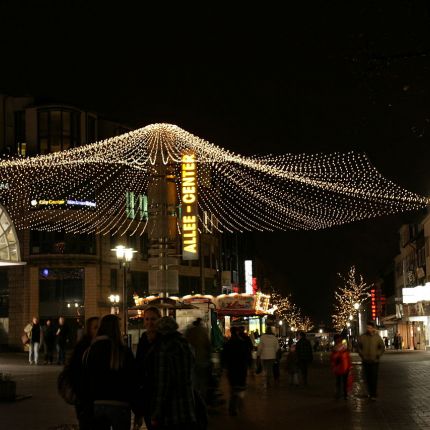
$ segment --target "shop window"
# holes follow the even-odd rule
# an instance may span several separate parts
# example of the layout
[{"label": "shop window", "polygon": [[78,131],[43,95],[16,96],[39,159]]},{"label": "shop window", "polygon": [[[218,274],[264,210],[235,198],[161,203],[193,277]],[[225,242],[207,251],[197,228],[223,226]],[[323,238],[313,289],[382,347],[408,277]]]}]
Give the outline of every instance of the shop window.
[{"label": "shop window", "polygon": [[79,120],[80,116],[79,112],[67,110],[39,110],[38,115],[38,149],[40,154],[45,154],[65,150],[80,145],[80,133]]}]

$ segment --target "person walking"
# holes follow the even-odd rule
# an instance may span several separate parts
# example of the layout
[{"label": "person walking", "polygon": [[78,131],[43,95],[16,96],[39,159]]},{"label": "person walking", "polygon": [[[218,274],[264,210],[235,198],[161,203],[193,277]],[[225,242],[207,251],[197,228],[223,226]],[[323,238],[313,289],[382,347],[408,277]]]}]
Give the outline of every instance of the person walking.
[{"label": "person walking", "polygon": [[65,322],[65,317],[60,316],[58,320],[58,325],[56,333],[57,358],[57,365],[64,365],[66,357],[66,351],[67,345],[70,341],[70,333],[68,328]]},{"label": "person walking", "polygon": [[272,385],[274,377],[273,374],[273,368],[278,355],[278,352],[280,348],[278,340],[272,331],[271,327],[267,327],[266,333],[260,336],[260,340],[257,351],[257,359],[261,360],[265,378],[264,386],[268,387]]},{"label": "person walking", "polygon": [[92,430],[130,430],[131,422],[131,405],[136,396],[137,386],[135,379],[136,370],[134,357],[130,349],[123,344],[119,321],[117,315],[109,314],[102,318],[95,338],[83,356],[83,389],[86,394],[86,401],[92,402],[94,414]]},{"label": "person walking", "polygon": [[289,384],[298,387],[299,383],[299,372],[298,359],[296,349],[296,345],[292,344],[289,348],[289,350],[286,356],[286,369],[288,377]]},{"label": "person walking", "polygon": [[157,339],[147,358],[149,366],[148,371],[153,376],[145,387],[148,391],[149,403],[149,410],[151,421],[151,428],[163,430],[191,430],[197,428],[198,416],[200,423],[200,428],[205,428],[206,412],[204,402],[200,402],[197,407],[196,403],[200,398],[198,392],[193,389],[194,357],[191,347],[182,334],[177,331],[178,325],[173,318],[165,316],[156,321]]},{"label": "person walking", "polygon": [[231,336],[224,346],[222,354],[222,362],[227,371],[227,376],[230,387],[229,412],[230,416],[236,416],[242,404],[246,389],[247,383],[247,372],[252,360],[251,350],[248,341],[241,336],[240,328],[236,327],[231,327]]},{"label": "person walking", "polygon": [[34,364],[37,365],[39,364],[39,352],[40,346],[43,341],[43,334],[42,329],[40,325],[38,317],[33,317],[32,323],[27,325],[24,330],[29,338],[29,364],[32,365]]},{"label": "person walking", "polygon": [[313,359],[313,351],[312,346],[310,342],[306,337],[306,333],[302,331],[299,334],[299,339],[296,344],[296,349],[298,361],[298,364],[300,371],[303,386],[308,386],[308,366],[312,363]]},{"label": "person walking", "polygon": [[393,340],[394,348],[397,350],[402,350],[402,337],[398,331],[394,337],[394,342]]},{"label": "person walking", "polygon": [[350,354],[348,350],[346,342],[343,342],[342,336],[338,334],[334,336],[334,340],[335,344],[331,353],[330,358],[331,368],[335,376],[336,384],[336,398],[339,399],[342,395],[345,400],[348,398],[349,382],[350,372],[352,367],[351,362]]},{"label": "person walking", "polygon": [[207,397],[210,376],[212,371],[211,366],[212,362],[211,358],[212,352],[212,348],[207,329],[203,324],[202,318],[197,318],[185,332],[185,339],[189,342],[193,349],[195,357],[194,377],[195,387],[200,393],[203,398],[207,401],[208,395]]},{"label": "person walking", "polygon": [[368,392],[368,397],[372,400],[377,400],[377,389],[379,366],[380,357],[382,356],[385,350],[384,342],[380,335],[377,332],[374,321],[367,321],[367,331],[359,337],[358,348],[358,352],[362,360],[364,374]]},{"label": "person walking", "polygon": [[83,380],[84,374],[83,357],[85,352],[90,346],[92,342],[96,337],[99,325],[99,317],[92,317],[87,319],[83,333],[80,339],[75,346],[73,350],[68,364],[72,377],[73,387],[76,397],[75,411],[79,424],[79,430],[91,430],[93,427],[93,404],[85,389],[85,383]]},{"label": "person walking", "polygon": [[136,353],[136,364],[137,372],[138,392],[136,400],[136,405],[135,428],[140,428],[143,419],[148,430],[152,430],[151,419],[150,401],[151,397],[151,391],[147,387],[155,387],[155,375],[153,372],[155,364],[151,362],[154,356],[153,352],[157,338],[156,323],[161,317],[161,312],[157,307],[151,306],[144,310],[144,314],[143,318],[144,330],[139,340]]},{"label": "person walking", "polygon": [[55,347],[56,339],[56,332],[54,327],[53,327],[51,319],[48,319],[44,328],[43,333],[44,344],[45,352],[45,359],[44,364],[53,364]]}]

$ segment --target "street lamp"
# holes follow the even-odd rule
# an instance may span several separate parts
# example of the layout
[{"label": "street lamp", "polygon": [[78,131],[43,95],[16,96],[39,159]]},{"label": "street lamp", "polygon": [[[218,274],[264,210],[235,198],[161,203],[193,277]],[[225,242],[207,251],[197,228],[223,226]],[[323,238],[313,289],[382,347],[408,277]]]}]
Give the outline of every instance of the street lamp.
[{"label": "street lamp", "polygon": [[123,245],[119,245],[110,251],[115,251],[117,259],[121,268],[123,268],[123,329],[123,333],[128,345],[128,322],[127,287],[127,271],[133,258],[133,254],[138,251],[136,251],[132,248],[127,248]]},{"label": "street lamp", "polygon": [[111,314],[119,314],[119,309],[118,304],[120,300],[120,296],[116,294],[112,294],[108,297],[111,303]]},{"label": "street lamp", "polygon": [[362,330],[362,324],[361,317],[360,304],[361,303],[357,302],[353,305],[355,310],[357,311],[358,315],[358,331],[357,335],[359,336],[361,334]]}]

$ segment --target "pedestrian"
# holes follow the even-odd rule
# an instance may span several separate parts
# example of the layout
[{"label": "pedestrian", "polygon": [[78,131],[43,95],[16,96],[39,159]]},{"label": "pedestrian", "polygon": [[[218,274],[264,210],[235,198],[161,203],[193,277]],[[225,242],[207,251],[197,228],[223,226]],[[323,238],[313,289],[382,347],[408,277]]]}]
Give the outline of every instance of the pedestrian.
[{"label": "pedestrian", "polygon": [[195,357],[194,377],[195,387],[200,393],[203,398],[206,402],[208,398],[208,389],[210,377],[212,369],[211,367],[212,361],[212,348],[207,328],[203,324],[202,318],[198,318],[192,322],[185,332],[185,339],[189,342],[193,349]]},{"label": "pedestrian", "polygon": [[82,336],[73,349],[68,365],[70,366],[70,371],[72,376],[73,390],[76,395],[75,411],[79,424],[79,430],[91,430],[94,424],[93,421],[93,404],[91,399],[85,389],[84,373],[83,358],[85,352],[90,346],[92,342],[96,337],[99,325],[99,317],[92,317],[87,319]]},{"label": "pedestrian", "polygon": [[399,332],[398,331],[394,337],[394,348],[397,350],[402,350],[402,338]]},{"label": "pedestrian", "polygon": [[266,328],[266,333],[260,336],[260,340],[257,351],[257,359],[261,360],[265,378],[264,380],[264,384],[267,388],[271,385],[274,378],[273,373],[273,368],[278,355],[278,352],[280,348],[278,339],[276,337],[272,332],[271,326]]},{"label": "pedestrian", "polygon": [[377,396],[377,389],[379,365],[380,358],[385,350],[384,341],[377,332],[374,321],[367,321],[367,331],[359,337],[358,348],[358,352],[362,360],[364,374],[367,386],[368,396],[371,400],[376,400]]},{"label": "pedestrian", "polygon": [[40,346],[43,341],[43,334],[42,329],[40,325],[38,317],[34,316],[32,319],[32,323],[27,325],[24,330],[27,335],[29,339],[29,364],[32,365],[34,364],[37,365],[39,364],[39,352]]},{"label": "pedestrian", "polygon": [[[255,341],[254,336],[252,332],[249,334],[247,333],[244,326],[238,326],[238,332],[239,336],[243,339],[248,346],[251,356],[251,360],[249,364],[249,369],[251,370],[251,374],[253,374],[255,369],[255,365],[254,361],[255,361],[257,356],[255,348]],[[255,353],[255,357],[254,359],[254,355]]]},{"label": "pedestrian", "polygon": [[140,428],[143,419],[148,430],[152,430],[151,421],[151,411],[150,407],[151,395],[151,391],[148,387],[155,387],[155,377],[154,368],[155,364],[151,362],[154,356],[153,352],[157,338],[156,321],[161,318],[161,312],[157,307],[151,306],[145,309],[143,318],[144,330],[139,340],[136,353],[136,364],[137,372],[138,392],[136,400],[137,412],[135,418],[135,428]]},{"label": "pedestrian", "polygon": [[229,412],[230,416],[236,416],[242,406],[247,384],[247,372],[252,360],[251,350],[248,343],[244,338],[240,336],[240,329],[237,327],[232,327],[230,331],[231,332],[231,336],[224,346],[222,354],[222,362],[227,371],[227,377],[230,387]]},{"label": "pedestrian", "polygon": [[83,389],[86,395],[86,401],[93,403],[93,430],[130,430],[131,420],[131,404],[136,395],[135,373],[136,373],[134,356],[129,348],[123,344],[119,321],[117,315],[109,314],[102,318],[95,338],[83,356]]},{"label": "pedestrian", "polygon": [[303,385],[306,386],[308,385],[308,366],[312,363],[313,359],[313,353],[312,346],[310,342],[306,337],[306,333],[302,331],[299,334],[299,339],[296,344],[296,349],[298,360],[298,364]]},{"label": "pedestrian", "polygon": [[296,345],[292,344],[290,347],[288,352],[286,356],[286,369],[288,377],[288,381],[290,385],[299,386],[299,372],[298,359],[296,349]]},{"label": "pedestrian", "polygon": [[193,389],[194,357],[191,347],[182,334],[177,331],[178,325],[173,318],[165,316],[157,320],[156,325],[157,337],[154,346],[148,354],[147,360],[150,367],[148,371],[154,376],[145,387],[149,394],[149,409],[151,420],[151,428],[163,430],[191,430],[197,428],[198,417],[201,430],[206,427],[206,411],[204,402],[200,402],[201,398],[198,392]]},{"label": "pedestrian", "polygon": [[45,325],[43,332],[44,345],[45,351],[45,358],[44,365],[48,364],[53,365],[55,347],[56,341],[56,332],[55,328],[52,324],[51,319],[47,319]]},{"label": "pedestrian", "polygon": [[341,335],[339,333],[333,337],[335,343],[330,358],[331,368],[335,376],[336,388],[336,398],[339,399],[342,395],[345,400],[348,398],[348,393],[350,385],[349,381],[352,374],[350,373],[352,368],[350,354],[348,350],[346,342],[344,342]]},{"label": "pedestrian", "polygon": [[56,333],[57,360],[57,365],[65,365],[66,351],[67,346],[70,341],[70,334],[68,326],[65,323],[65,318],[61,315],[58,320],[58,325]]}]

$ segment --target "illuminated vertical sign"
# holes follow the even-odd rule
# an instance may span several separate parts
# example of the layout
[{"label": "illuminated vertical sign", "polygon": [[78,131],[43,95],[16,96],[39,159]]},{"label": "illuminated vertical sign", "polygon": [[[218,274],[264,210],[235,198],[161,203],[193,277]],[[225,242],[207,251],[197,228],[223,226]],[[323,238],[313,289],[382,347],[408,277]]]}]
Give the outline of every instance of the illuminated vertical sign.
[{"label": "illuminated vertical sign", "polygon": [[199,258],[198,247],[198,217],[197,194],[197,179],[195,158],[195,154],[185,154],[182,156],[181,183],[182,209],[181,213],[182,235],[182,256],[183,260],[196,260]]},{"label": "illuminated vertical sign", "polygon": [[252,260],[245,260],[244,264],[245,266],[245,292],[248,294],[253,294],[252,281]]},{"label": "illuminated vertical sign", "polygon": [[376,291],[375,289],[371,289],[371,312],[372,320],[375,320],[377,315],[376,302]]}]

